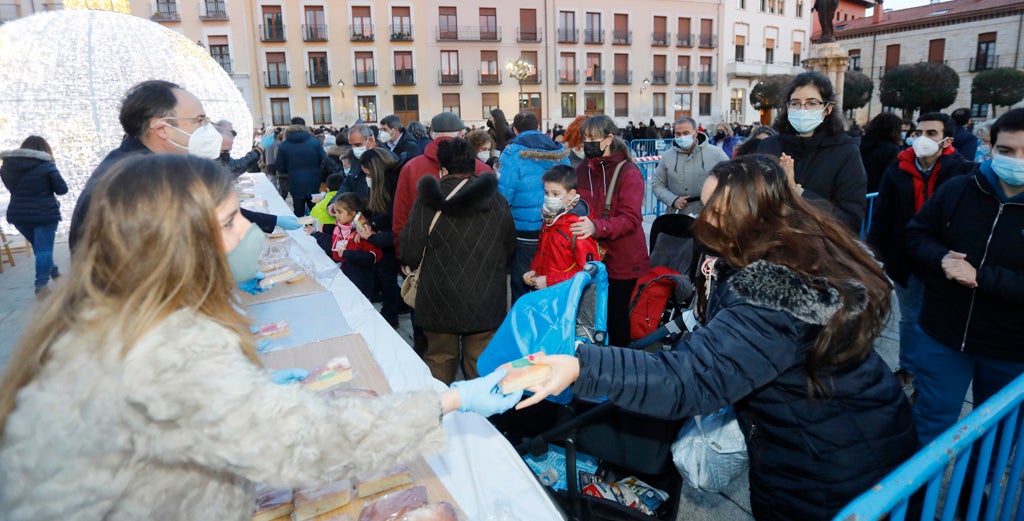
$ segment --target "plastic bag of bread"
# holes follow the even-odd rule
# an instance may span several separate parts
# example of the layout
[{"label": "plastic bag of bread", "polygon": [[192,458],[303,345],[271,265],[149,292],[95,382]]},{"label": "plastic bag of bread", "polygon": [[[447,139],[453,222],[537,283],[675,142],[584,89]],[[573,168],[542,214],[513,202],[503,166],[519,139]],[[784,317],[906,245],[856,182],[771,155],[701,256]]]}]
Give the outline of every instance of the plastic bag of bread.
[{"label": "plastic bag of bread", "polygon": [[253,515],[253,521],[270,521],[290,514],[293,509],[293,492],[289,489],[277,489],[261,484],[256,487],[255,507]]},{"label": "plastic bag of bread", "polygon": [[399,521],[409,512],[426,505],[428,501],[426,487],[418,486],[387,494],[365,506],[360,513],[358,521]]},{"label": "plastic bag of bread", "polygon": [[446,502],[429,504],[406,513],[401,521],[458,521],[458,515],[454,506]]}]

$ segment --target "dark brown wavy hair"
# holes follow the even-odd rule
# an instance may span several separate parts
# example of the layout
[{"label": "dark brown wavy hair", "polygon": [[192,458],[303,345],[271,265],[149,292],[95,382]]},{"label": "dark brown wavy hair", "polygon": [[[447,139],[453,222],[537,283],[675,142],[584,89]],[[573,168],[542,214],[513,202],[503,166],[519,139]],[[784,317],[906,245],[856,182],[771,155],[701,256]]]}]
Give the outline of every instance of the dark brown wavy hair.
[{"label": "dark brown wavy hair", "polygon": [[808,285],[822,289],[827,286],[838,290],[842,306],[821,329],[805,361],[810,394],[829,394],[819,377],[829,369],[864,360],[873,348],[873,343],[883,328],[891,308],[891,287],[880,266],[866,249],[833,217],[811,206],[790,188],[786,175],[774,157],[755,153],[718,164],[709,173],[719,181],[694,225],[694,236],[702,245],[715,252],[732,267],[739,269],[761,259],[786,267],[801,275]]}]

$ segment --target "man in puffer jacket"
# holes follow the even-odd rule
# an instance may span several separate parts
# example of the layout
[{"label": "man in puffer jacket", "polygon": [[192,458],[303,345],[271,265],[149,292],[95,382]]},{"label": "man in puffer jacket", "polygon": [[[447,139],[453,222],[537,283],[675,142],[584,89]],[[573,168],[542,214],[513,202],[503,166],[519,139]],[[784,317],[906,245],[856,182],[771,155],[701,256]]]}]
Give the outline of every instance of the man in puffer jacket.
[{"label": "man in puffer jacket", "polygon": [[276,160],[276,168],[279,174],[284,174],[288,175],[289,192],[292,197],[294,212],[297,217],[306,215],[307,207],[312,207],[311,194],[318,192],[322,179],[320,166],[326,154],[320,142],[312,136],[305,125],[293,125],[288,128],[285,140],[279,145]]},{"label": "man in puffer jacket", "polygon": [[517,245],[509,264],[512,303],[531,289],[523,279],[523,275],[530,270],[530,264],[537,250],[538,239],[542,223],[541,213],[544,201],[544,187],[540,177],[551,167],[559,164],[568,165],[569,150],[539,131],[539,122],[532,112],[521,112],[513,119],[513,129],[516,136],[506,147],[502,153],[498,167],[500,192],[509,203],[516,229]]}]

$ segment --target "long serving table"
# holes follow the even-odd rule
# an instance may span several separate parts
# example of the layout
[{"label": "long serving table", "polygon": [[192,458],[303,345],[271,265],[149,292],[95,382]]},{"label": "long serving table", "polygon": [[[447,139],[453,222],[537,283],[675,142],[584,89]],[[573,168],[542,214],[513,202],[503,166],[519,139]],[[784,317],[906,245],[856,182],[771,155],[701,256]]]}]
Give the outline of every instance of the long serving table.
[{"label": "long serving table", "polygon": [[[447,449],[443,453],[427,456],[427,462],[471,521],[532,521],[563,520],[563,516],[523,461],[504,437],[483,417],[477,414],[454,412],[444,418],[443,425],[447,438]],[[335,265],[311,237],[300,230],[288,232],[294,242],[289,251],[289,256],[301,262],[300,258],[311,264],[317,279],[332,295],[349,326],[362,336],[394,392],[424,389],[445,390],[445,385],[432,377],[427,367],[411,348],[387,323],[372,305]],[[268,212],[287,216],[292,211],[263,174],[253,174],[255,196],[268,201]]]}]

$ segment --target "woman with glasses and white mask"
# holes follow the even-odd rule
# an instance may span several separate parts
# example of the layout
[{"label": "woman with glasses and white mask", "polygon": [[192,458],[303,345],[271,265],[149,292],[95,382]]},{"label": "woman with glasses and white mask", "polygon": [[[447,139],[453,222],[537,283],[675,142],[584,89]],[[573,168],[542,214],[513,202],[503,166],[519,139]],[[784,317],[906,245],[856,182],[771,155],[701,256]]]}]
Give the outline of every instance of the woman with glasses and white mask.
[{"label": "woman with glasses and white mask", "polygon": [[793,188],[809,202],[831,213],[854,232],[859,232],[866,210],[866,189],[867,179],[856,140],[844,133],[845,126],[835,102],[833,86],[827,77],[817,72],[806,72],[795,77],[788,87],[783,108],[773,126],[780,134],[766,138],[759,145],[758,152],[774,155],[783,159],[783,165],[792,160],[793,168],[788,170]]}]

